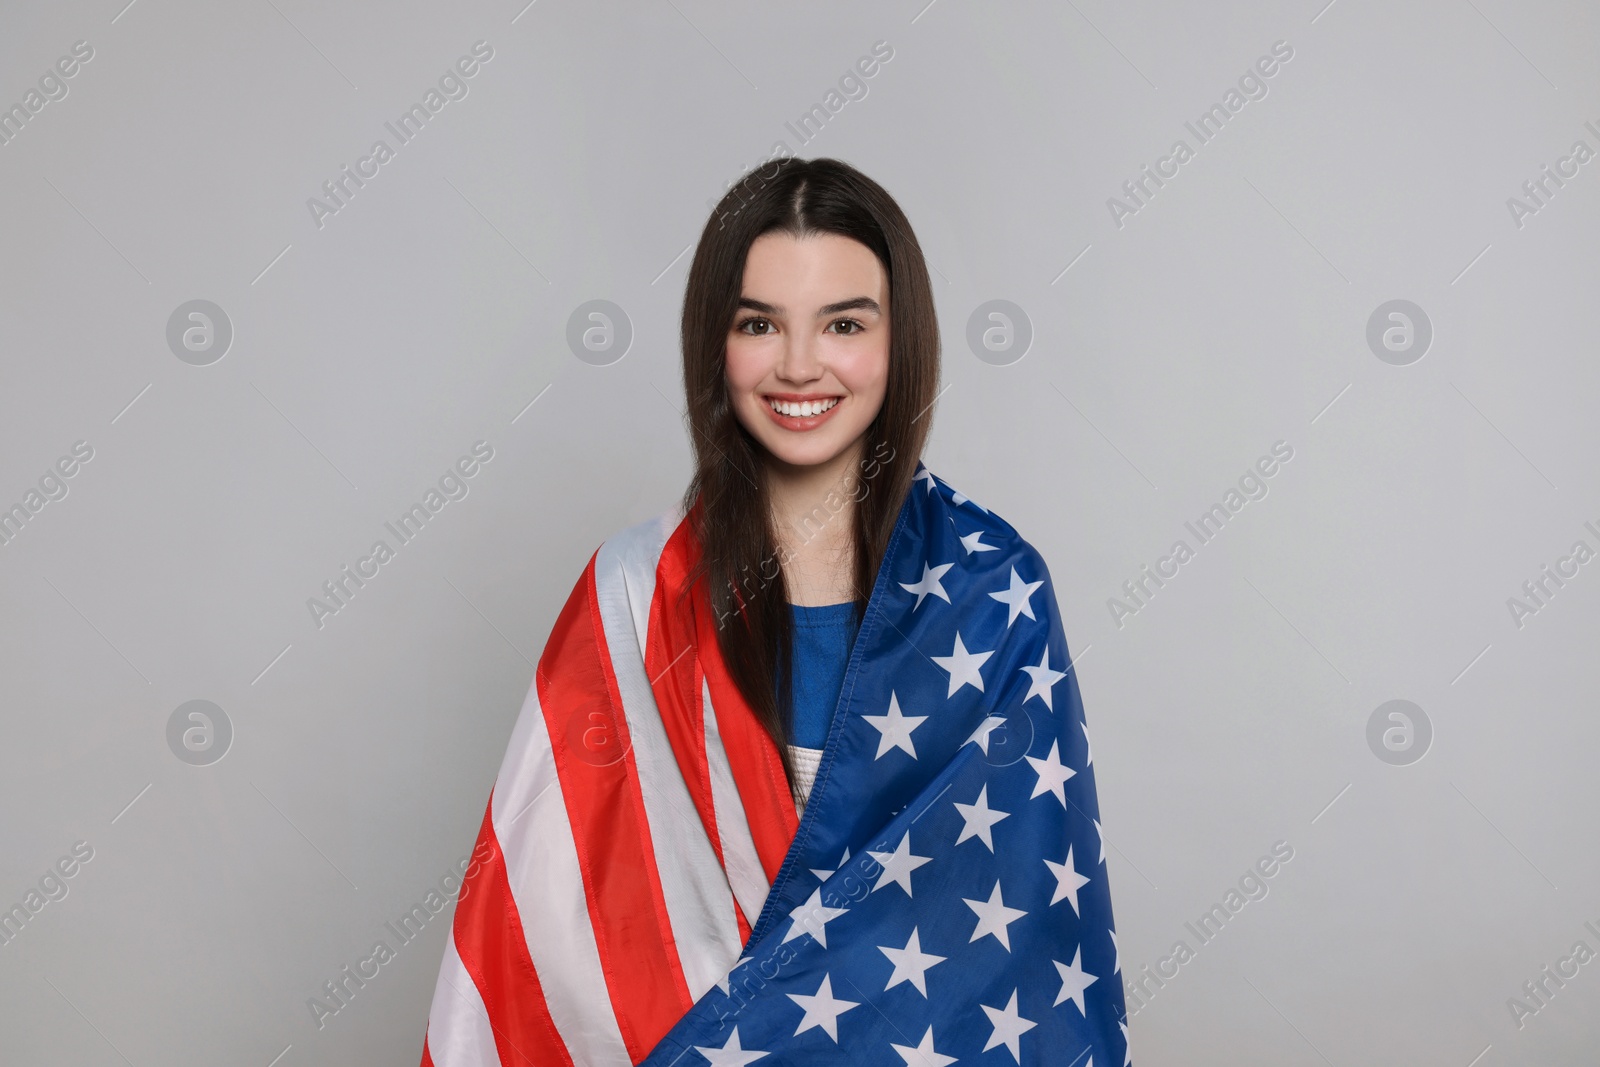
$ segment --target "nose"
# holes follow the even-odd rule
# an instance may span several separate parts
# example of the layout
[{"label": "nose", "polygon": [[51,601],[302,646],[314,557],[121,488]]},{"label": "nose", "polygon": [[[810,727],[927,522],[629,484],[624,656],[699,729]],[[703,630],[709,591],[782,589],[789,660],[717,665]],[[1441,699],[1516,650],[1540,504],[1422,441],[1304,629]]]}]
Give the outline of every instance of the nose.
[{"label": "nose", "polygon": [[814,337],[791,333],[785,336],[783,347],[776,370],[777,376],[784,381],[800,385],[815,381],[822,377],[825,369],[820,361],[817,341]]}]

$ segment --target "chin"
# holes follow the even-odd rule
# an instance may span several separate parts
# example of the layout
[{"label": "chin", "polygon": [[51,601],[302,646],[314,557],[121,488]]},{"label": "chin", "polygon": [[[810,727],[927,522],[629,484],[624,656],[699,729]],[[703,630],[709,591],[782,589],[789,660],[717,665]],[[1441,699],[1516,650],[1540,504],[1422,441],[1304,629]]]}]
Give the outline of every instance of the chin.
[{"label": "chin", "polygon": [[848,448],[850,440],[803,441],[793,440],[775,442],[763,440],[762,444],[773,458],[782,463],[796,467],[818,466],[832,461]]},{"label": "chin", "polygon": [[836,458],[844,450],[840,448],[831,448],[825,449],[812,447],[810,448],[797,448],[785,450],[769,450],[778,461],[793,467],[808,467],[821,466]]}]

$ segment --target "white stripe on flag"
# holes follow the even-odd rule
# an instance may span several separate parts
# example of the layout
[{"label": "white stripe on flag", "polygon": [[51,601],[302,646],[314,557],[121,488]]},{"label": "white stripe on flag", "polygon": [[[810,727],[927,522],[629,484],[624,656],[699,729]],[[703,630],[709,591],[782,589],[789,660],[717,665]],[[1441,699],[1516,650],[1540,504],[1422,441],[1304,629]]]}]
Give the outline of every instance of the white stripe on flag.
[{"label": "white stripe on flag", "polygon": [[770,886],[760,861],[720,734],[708,683],[702,678],[705,745],[709,764],[716,821],[729,881],[747,920],[753,927],[761,913]]},{"label": "white stripe on flag", "polygon": [[549,1013],[575,1063],[627,1067],[632,1064],[615,1018],[590,917],[575,844],[535,678],[516,723],[494,790],[492,820],[532,962],[539,977]]},{"label": "white stripe on flag", "polygon": [[500,1063],[492,1030],[479,992],[460,960],[452,931],[448,939],[428,1021],[427,1034],[428,1051],[435,1067],[497,1067]]},{"label": "white stripe on flag", "polygon": [[691,999],[697,1000],[725,975],[737,958],[741,945],[728,878],[704,829],[665,730],[643,662],[658,565],[666,540],[680,522],[669,515],[632,526],[606,541],[599,549],[595,569],[598,605],[624,712],[669,919]]}]

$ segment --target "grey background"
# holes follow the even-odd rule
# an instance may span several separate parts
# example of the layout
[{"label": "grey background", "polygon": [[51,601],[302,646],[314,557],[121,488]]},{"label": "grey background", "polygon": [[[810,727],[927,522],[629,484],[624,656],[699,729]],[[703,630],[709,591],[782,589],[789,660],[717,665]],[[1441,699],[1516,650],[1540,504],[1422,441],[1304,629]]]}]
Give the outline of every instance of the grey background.
[{"label": "grey background", "polygon": [[[0,154],[0,504],[10,508],[80,439],[95,455],[1,553],[0,907],[11,907],[80,839],[95,855],[0,953],[0,1060],[13,1064],[416,1063],[449,915],[442,915],[320,1030],[305,1003],[469,852],[509,732],[555,614],[601,539],[670,505],[689,475],[675,328],[689,256],[713,197],[774,147],[851,160],[900,199],[934,267],[946,362],[928,465],[1019,528],[1050,560],[1092,734],[1124,972],[1137,979],[1279,839],[1295,856],[1131,1021],[1139,1064],[1580,1064],[1600,1045],[1600,961],[1589,964],[1519,1030],[1505,1002],[1600,922],[1595,824],[1600,563],[1591,562],[1519,629],[1505,602],[1600,522],[1594,343],[1600,161],[1590,162],[1519,229],[1505,202],[1600,122],[1600,9],[1582,2],[1034,3],[752,5],[687,1],[312,5],[301,0],[5,5],[0,26],[0,104],[10,107],[80,38],[96,55]],[[481,38],[495,50],[469,85],[319,230],[305,204]],[[480,439],[495,458],[320,630],[305,604]],[[1226,528],[1119,629],[1106,605],[1280,439],[1295,454]],[[1105,205],[1280,39],[1294,58],[1121,229]],[[635,332],[625,359],[595,367],[567,349],[568,315],[596,298],[622,306]],[[235,333],[224,359],[193,367],[166,346],[168,315],[197,298],[223,307]],[[1394,367],[1367,348],[1368,316],[1394,298],[1423,307],[1435,337],[1421,361]],[[194,767],[167,748],[168,716],[198,698],[225,709],[235,736],[221,761]],[[998,367],[966,346],[968,316],[994,298],[1023,307],[1034,335],[1026,357]],[[1396,698],[1421,706],[1434,730],[1425,759],[1395,767],[1367,747],[1368,717]],[[787,128],[881,39],[895,54],[807,144]]]}]

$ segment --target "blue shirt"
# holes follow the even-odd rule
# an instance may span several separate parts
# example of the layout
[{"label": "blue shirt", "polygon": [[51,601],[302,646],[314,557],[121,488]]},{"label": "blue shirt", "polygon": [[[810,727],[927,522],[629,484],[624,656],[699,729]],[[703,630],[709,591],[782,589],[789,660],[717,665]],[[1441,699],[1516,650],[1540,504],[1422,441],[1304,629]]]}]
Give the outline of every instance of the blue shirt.
[{"label": "blue shirt", "polygon": [[793,699],[793,744],[818,750],[824,746],[838,701],[857,629],[854,602],[840,604],[819,606],[791,605],[794,629],[792,685]]}]

